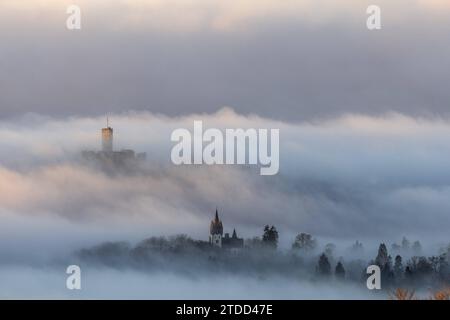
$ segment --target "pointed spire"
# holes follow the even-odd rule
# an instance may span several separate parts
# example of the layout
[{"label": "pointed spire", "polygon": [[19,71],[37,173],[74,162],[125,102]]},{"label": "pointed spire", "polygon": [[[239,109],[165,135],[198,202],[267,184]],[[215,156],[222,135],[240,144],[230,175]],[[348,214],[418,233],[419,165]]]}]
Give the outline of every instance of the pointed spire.
[{"label": "pointed spire", "polygon": [[237,234],[235,228],[233,230],[232,238],[237,238]]},{"label": "pointed spire", "polygon": [[210,234],[218,234],[222,235],[223,233],[223,227],[222,223],[219,219],[218,213],[218,209],[216,208],[215,216],[214,220],[211,221],[210,230]]}]

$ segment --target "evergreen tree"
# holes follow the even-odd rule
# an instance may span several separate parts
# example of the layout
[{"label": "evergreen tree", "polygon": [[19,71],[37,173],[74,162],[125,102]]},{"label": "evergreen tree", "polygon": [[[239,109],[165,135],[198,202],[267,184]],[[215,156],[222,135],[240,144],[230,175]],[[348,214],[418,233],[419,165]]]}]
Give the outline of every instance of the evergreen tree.
[{"label": "evergreen tree", "polygon": [[437,272],[440,279],[444,281],[445,282],[450,283],[450,268],[449,263],[448,263],[446,258],[446,254],[441,254],[439,257],[439,264]]},{"label": "evergreen tree", "polygon": [[404,269],[403,271],[402,257],[399,255],[398,254],[395,258],[394,267],[394,274],[396,278],[397,279],[401,279],[403,276]]},{"label": "evergreen tree", "polygon": [[379,247],[377,256],[375,260],[375,264],[379,266],[381,271],[381,277],[383,281],[383,282],[388,283],[393,279],[394,275],[393,271],[392,270],[392,258],[388,253],[385,243],[381,243]]},{"label": "evergreen tree", "polygon": [[322,253],[319,258],[317,269],[318,274],[322,275],[323,276],[327,276],[331,275],[331,266],[329,262],[328,257],[323,253]]},{"label": "evergreen tree", "polygon": [[266,225],[264,229],[262,240],[265,245],[270,248],[276,249],[278,244],[278,236],[279,238],[278,232],[274,226],[269,227],[269,225]]},{"label": "evergreen tree", "polygon": [[383,243],[381,243],[379,247],[377,256],[375,260],[375,264],[379,266],[381,270],[384,269],[387,264],[389,260],[388,256],[388,252],[385,244]]},{"label": "evergreen tree", "polygon": [[345,277],[345,270],[342,263],[339,261],[336,266],[335,269],[335,274],[336,278],[340,279],[344,279]]}]

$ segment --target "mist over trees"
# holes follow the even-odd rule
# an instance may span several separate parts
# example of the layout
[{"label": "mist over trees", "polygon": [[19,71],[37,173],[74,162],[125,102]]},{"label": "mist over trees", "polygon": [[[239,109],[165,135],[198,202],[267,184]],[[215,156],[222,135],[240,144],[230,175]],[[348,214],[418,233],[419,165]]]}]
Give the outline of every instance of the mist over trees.
[{"label": "mist over trees", "polygon": [[317,241],[312,237],[312,235],[305,233],[301,233],[296,236],[296,237],[292,245],[292,250],[297,250],[301,252],[310,252],[315,249],[317,245]]},{"label": "mist over trees", "polygon": [[126,242],[106,242],[93,247],[79,250],[75,254],[83,264],[100,264],[121,269],[132,268],[148,272],[169,271],[196,278],[204,275],[222,273],[242,274],[255,277],[262,280],[276,276],[301,280],[304,279],[316,281],[336,281],[364,286],[367,278],[366,267],[373,264],[380,266],[383,288],[387,290],[398,287],[427,288],[447,286],[450,282],[449,252],[450,244],[440,249],[436,255],[429,256],[415,255],[421,247],[417,240],[411,245],[408,239],[403,238],[400,246],[392,244],[390,252],[386,243],[380,243],[373,259],[365,260],[362,256],[363,244],[357,241],[348,248],[340,251],[347,253],[343,256],[337,256],[338,246],[333,243],[326,243],[323,247],[319,247],[319,241],[308,233],[299,233],[295,238],[290,249],[282,250],[278,248],[279,235],[275,226],[266,225],[263,229],[261,235],[245,240],[244,247],[238,250],[229,250],[212,246],[207,241],[195,240],[186,235],[151,237],[132,245]]}]

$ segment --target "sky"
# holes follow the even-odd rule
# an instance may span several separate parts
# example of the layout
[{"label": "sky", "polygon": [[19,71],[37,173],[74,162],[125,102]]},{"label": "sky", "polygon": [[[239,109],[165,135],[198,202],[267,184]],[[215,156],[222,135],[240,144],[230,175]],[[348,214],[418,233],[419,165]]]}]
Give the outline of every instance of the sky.
[{"label": "sky", "polygon": [[[298,232],[311,233],[323,243],[334,242],[344,249],[356,240],[363,241],[374,257],[379,241],[398,242],[403,236],[422,241],[427,252],[448,244],[450,197],[450,106],[450,41],[450,2],[446,0],[377,0],[381,10],[382,30],[370,31],[366,28],[366,9],[372,0],[227,0],[135,0],[0,0],[0,282],[6,283],[0,291],[0,297],[70,297],[66,290],[56,289],[62,275],[46,269],[57,256],[65,262],[75,250],[105,241],[125,240],[134,243],[150,236],[184,234],[207,241],[209,224],[217,206],[226,233],[236,228],[239,236],[250,238],[261,235],[264,224],[274,224],[280,232],[280,247],[287,250]],[[274,176],[259,176],[259,168],[234,166],[174,166],[170,160],[172,130],[179,128],[193,129],[193,120],[202,120],[207,128],[274,128],[280,130],[280,172]],[[108,114],[114,133],[115,150],[126,148],[147,153],[147,160],[137,174],[109,174],[80,163],[81,151],[100,149],[100,131]],[[192,285],[191,279],[151,276],[130,272],[127,279],[136,285],[126,295],[144,297],[146,286],[137,283],[165,281],[179,282],[179,297],[184,297]],[[116,297],[105,283],[117,276],[117,270],[90,270],[94,282],[85,297]],[[318,288],[309,282],[292,285],[278,279],[265,287],[285,287],[278,296],[312,297]],[[248,297],[247,285],[259,292],[265,285],[251,279],[221,279],[225,288],[222,297],[230,297],[232,291]],[[82,30],[66,30],[67,5],[80,5]],[[320,288],[320,296],[339,297],[338,290]],[[172,298],[173,288],[169,286],[161,295]],[[28,281],[31,268],[37,277],[36,282]],[[352,297],[360,295],[351,288],[345,295]],[[207,279],[199,285],[209,291]],[[42,290],[43,282],[56,285]]]},{"label": "sky", "polygon": [[392,111],[414,116],[448,116],[450,44],[447,40],[450,29],[450,6],[446,0],[381,0],[377,2],[382,11],[382,30],[369,31],[366,27],[368,1],[352,0],[331,1],[293,0],[236,1],[174,0],[127,1],[83,0],[75,1],[81,8],[82,30],[69,31],[65,28],[66,8],[73,1],[23,0],[1,0],[0,5],[0,35],[2,42],[0,57],[0,118],[11,117],[30,112],[61,117],[75,115],[89,116],[132,110],[142,110],[174,116],[200,112],[214,112],[225,106],[231,106],[240,114],[254,113],[279,120],[302,120],[333,117],[348,113],[377,115]]}]

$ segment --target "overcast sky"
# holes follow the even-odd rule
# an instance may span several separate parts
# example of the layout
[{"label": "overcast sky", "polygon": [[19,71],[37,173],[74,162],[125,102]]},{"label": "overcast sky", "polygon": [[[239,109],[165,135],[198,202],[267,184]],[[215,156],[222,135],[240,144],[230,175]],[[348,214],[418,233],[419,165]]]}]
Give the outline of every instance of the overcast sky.
[{"label": "overcast sky", "polygon": [[[132,110],[144,110],[171,115],[188,114],[194,112],[213,112],[227,105],[243,114],[254,113],[271,118],[296,120],[330,117],[346,113],[381,114],[387,111],[396,111],[410,115],[448,115],[450,96],[448,85],[450,81],[450,3],[445,0],[377,0],[382,10],[382,30],[369,32],[366,27],[366,7],[374,1],[356,0],[267,0],[259,1],[243,0],[211,1],[203,0],[149,1],[63,0],[0,0],[0,117],[4,118],[32,112],[54,116],[78,115],[94,115]],[[67,4],[77,3],[82,9],[82,31],[68,31],[65,26]]]}]

